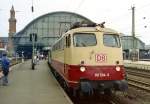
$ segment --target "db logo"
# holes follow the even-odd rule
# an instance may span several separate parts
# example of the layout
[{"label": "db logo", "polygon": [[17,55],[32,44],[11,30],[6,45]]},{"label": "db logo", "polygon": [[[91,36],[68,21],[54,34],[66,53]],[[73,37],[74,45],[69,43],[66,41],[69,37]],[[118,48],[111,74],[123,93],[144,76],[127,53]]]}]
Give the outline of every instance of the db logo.
[{"label": "db logo", "polygon": [[102,54],[96,54],[95,56],[96,62],[106,62],[107,60],[107,55],[105,54],[100,53]]}]

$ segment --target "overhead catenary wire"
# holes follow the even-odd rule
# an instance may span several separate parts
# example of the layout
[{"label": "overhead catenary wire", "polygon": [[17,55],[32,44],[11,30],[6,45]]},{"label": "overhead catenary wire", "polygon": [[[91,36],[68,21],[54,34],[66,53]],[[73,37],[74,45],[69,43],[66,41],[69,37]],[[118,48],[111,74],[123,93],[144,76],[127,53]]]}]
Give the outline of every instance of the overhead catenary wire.
[{"label": "overhead catenary wire", "polygon": [[81,0],[75,9],[74,12],[78,12],[76,11],[80,10],[81,7],[85,1],[86,0]]},{"label": "overhead catenary wire", "polygon": [[[137,22],[139,23],[136,22],[136,29],[142,28],[143,27],[143,29],[148,27],[148,24],[144,25],[143,24],[145,23],[141,23]],[[136,8],[136,13],[143,11],[141,10],[144,9],[149,6],[150,6],[150,2],[149,4],[144,5],[138,8]],[[113,22],[116,20],[117,21],[124,20],[124,18],[121,18],[119,15],[116,19],[115,18]],[[138,18],[138,20],[141,19],[139,17],[135,19],[137,20]],[[124,15],[121,16],[128,16],[124,14]],[[129,11],[129,13],[130,13],[130,12]],[[143,15],[143,17],[144,17],[144,16]],[[141,18],[142,20],[142,17]],[[145,16],[145,18],[146,18],[146,17]],[[120,20],[118,20],[118,19],[119,19]],[[143,20],[143,22],[144,22],[144,21]],[[142,26],[142,25],[143,25],[144,26]]]},{"label": "overhead catenary wire", "polygon": [[[127,12],[123,14],[115,17],[114,16],[112,20],[115,21],[119,21],[125,19],[121,17],[128,17],[126,16],[130,15],[131,12]],[[138,8],[137,6],[136,11],[136,13],[142,11],[142,9],[144,9],[149,6],[150,6],[150,3],[146,4]],[[129,10],[131,10],[130,8]]]},{"label": "overhead catenary wire", "polygon": [[145,8],[149,6],[150,6],[150,3],[146,4],[136,9],[139,11],[140,11]]}]

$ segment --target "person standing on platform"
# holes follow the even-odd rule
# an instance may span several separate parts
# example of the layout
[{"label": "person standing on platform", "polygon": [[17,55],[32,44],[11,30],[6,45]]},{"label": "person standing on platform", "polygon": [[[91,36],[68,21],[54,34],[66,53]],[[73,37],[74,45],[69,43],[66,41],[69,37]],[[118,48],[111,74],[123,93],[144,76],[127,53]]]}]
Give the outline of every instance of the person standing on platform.
[{"label": "person standing on platform", "polygon": [[8,58],[6,53],[4,53],[2,57],[1,62],[3,74],[2,81],[3,79],[3,85],[6,86],[8,85],[8,76],[9,72],[10,60]]}]

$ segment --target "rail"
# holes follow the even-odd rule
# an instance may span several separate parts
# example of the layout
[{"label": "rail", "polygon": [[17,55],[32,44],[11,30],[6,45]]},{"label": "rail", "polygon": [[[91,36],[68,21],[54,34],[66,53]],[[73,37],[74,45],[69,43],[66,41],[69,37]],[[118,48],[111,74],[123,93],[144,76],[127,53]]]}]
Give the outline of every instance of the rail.
[{"label": "rail", "polygon": [[150,92],[150,88],[149,83],[138,81],[139,80],[128,79],[128,84],[139,89],[144,90],[148,92]]},{"label": "rail", "polygon": [[[129,85],[139,89],[144,90],[148,92],[150,92],[150,85],[149,81],[148,81],[150,77],[150,73],[149,72],[141,71],[143,70],[138,70],[126,69],[127,73],[129,74],[128,77],[128,83]],[[135,77],[130,77],[133,76]],[[132,76],[129,76],[130,75]]]},{"label": "rail", "polygon": [[147,73],[140,70],[137,71],[137,70],[126,69],[126,72],[131,75],[138,76],[145,78],[150,78],[150,73]]}]

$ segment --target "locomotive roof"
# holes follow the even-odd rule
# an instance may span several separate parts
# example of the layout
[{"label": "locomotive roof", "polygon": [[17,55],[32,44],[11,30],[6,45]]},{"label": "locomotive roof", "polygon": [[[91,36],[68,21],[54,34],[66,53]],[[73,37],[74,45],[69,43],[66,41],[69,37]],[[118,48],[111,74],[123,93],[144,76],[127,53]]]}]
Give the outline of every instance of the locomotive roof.
[{"label": "locomotive roof", "polygon": [[95,29],[98,27],[81,27],[73,29],[72,29],[67,32],[68,33],[81,32],[93,32],[98,31],[96,32],[100,31],[99,32],[114,33],[118,33],[118,32],[110,28],[104,28],[106,27],[102,28],[101,29],[101,26],[99,30]]},{"label": "locomotive roof", "polygon": [[118,32],[114,30],[109,28],[105,28],[104,24],[106,23],[104,22],[103,22],[99,24],[93,23],[94,22],[88,23],[81,22],[78,22],[74,23],[68,32],[84,32],[88,31],[95,32],[96,31],[105,32],[118,33]]},{"label": "locomotive roof", "polygon": [[73,24],[69,31],[67,33],[82,32],[91,32],[89,31],[94,32],[99,31],[99,32],[114,33],[118,33],[118,32],[114,30],[109,28],[105,28],[104,23],[105,25],[105,22],[99,23],[101,24],[91,23],[86,23],[82,22],[84,23],[80,22],[75,22],[77,23]]},{"label": "locomotive roof", "polygon": [[[86,27],[86,23],[85,25],[84,23],[82,27],[81,25],[83,24],[78,23],[77,22],[77,26],[75,23],[75,26],[71,27],[70,30],[68,30],[64,35],[63,33],[61,37],[65,36],[67,34],[72,34],[78,32],[99,32],[110,33],[114,33],[115,35],[115,33],[119,35],[120,35],[118,32],[110,28],[106,28],[104,25],[105,22],[103,22],[100,24],[93,23],[89,25],[89,23]],[[58,39],[58,42],[60,39],[62,38]],[[97,29],[98,28],[100,29]]]}]

